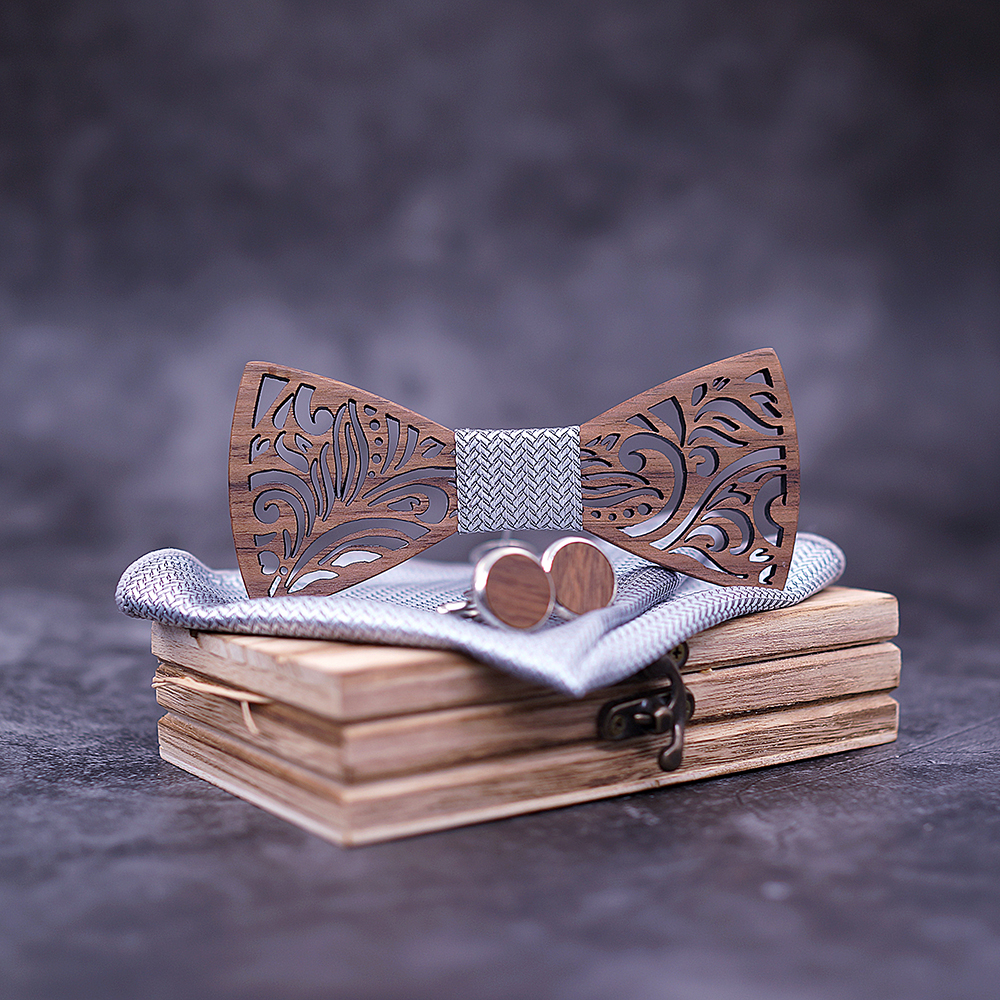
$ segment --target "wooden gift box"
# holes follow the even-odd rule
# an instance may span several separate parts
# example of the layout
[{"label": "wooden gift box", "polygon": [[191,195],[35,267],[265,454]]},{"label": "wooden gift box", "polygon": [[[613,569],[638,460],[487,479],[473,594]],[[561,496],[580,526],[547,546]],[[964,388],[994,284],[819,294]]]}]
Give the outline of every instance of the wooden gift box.
[{"label": "wooden gift box", "polygon": [[897,607],[892,595],[833,586],[795,607],[758,613],[723,623],[690,639],[681,672],[695,707],[685,731],[682,763],[675,771],[662,771],[656,759],[670,735],[649,735],[617,742],[598,738],[597,718],[608,702],[660,692],[670,681],[640,676],[575,700],[513,677],[455,652],[200,632],[154,624],[151,648],[160,661],[154,685],[166,714],[158,725],[163,759],[341,845],[373,842],[890,742],[896,738],[898,707],[889,693],[898,684]]}]

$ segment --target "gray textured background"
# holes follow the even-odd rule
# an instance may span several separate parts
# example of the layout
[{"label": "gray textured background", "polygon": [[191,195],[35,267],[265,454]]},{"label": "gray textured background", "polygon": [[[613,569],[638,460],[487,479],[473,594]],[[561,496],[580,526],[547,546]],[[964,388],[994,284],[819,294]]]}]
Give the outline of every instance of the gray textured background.
[{"label": "gray textured background", "polygon": [[[553,998],[559,1000],[993,1000],[1000,974],[1000,537],[995,507],[1000,490],[1000,7],[992,0],[564,0],[394,0],[2,0],[0,25],[0,996],[28,1000]],[[238,376],[249,358],[279,361],[358,384],[452,426],[559,425],[581,421],[662,380],[733,353],[768,344],[779,350],[794,398],[803,458],[803,526],[834,538],[848,552],[847,582],[901,596],[903,669],[901,739],[889,746],[345,853],[157,759],[147,624],[117,614],[110,595],[124,565],[155,546],[181,545],[215,566],[234,565],[225,490],[227,437]],[[463,539],[434,550],[461,556]]]},{"label": "gray textured background", "polygon": [[935,560],[996,551],[1000,348],[1000,138],[997,114],[1000,12],[994,3],[743,2],[308,2],[193,0],[88,3],[9,0],[4,4],[0,174],[1,548],[8,580],[50,578],[57,558],[109,579],[132,558],[162,544],[179,544],[216,565],[233,565],[226,500],[226,446],[235,387],[245,360],[270,359],[360,384],[450,426],[542,426],[581,422],[653,384],[710,361],[762,345],[778,349],[793,393],[803,453],[803,526],[829,534],[847,549],[853,582],[905,590],[921,572],[928,540]]}]

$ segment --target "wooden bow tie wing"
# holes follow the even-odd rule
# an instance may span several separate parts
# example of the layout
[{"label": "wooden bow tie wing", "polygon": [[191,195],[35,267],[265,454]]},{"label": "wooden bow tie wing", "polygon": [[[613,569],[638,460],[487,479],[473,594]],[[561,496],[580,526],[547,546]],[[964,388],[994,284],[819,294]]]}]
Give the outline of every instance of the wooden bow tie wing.
[{"label": "wooden bow tie wing", "polygon": [[799,461],[794,419],[781,367],[773,350],[763,349],[718,362],[672,380],[620,404],[581,427],[583,528],[646,559],[714,583],[782,588],[786,580],[796,533],[799,492]]},{"label": "wooden bow tie wing", "polygon": [[245,368],[237,397],[230,446],[230,511],[239,567],[250,596],[327,595],[376,575],[457,531],[453,432],[387,400],[337,381],[275,365],[251,361]]}]

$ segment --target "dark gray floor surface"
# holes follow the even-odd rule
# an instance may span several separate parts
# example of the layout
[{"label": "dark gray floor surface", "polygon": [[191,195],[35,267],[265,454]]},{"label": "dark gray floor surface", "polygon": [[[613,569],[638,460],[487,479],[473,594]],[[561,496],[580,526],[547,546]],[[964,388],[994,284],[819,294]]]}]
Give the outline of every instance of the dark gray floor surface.
[{"label": "dark gray floor surface", "polygon": [[961,613],[928,598],[904,600],[901,738],[889,746],[359,849],[339,849],[158,760],[147,624],[123,618],[103,592],[77,588],[9,588],[0,595],[0,789],[0,970],[5,998],[303,997],[804,998],[956,998],[996,996],[1000,979],[1000,726],[1000,656],[995,615]]}]

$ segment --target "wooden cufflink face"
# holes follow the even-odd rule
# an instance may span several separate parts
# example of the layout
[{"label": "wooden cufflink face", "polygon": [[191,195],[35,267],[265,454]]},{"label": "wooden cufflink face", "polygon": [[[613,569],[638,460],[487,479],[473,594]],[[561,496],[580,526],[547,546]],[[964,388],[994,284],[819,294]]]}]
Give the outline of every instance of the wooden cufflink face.
[{"label": "wooden cufflink face", "polygon": [[493,549],[481,558],[474,567],[471,601],[483,618],[492,624],[525,630],[537,628],[547,620],[555,606],[555,591],[552,580],[535,555],[518,547],[504,546]]},{"label": "wooden cufflink face", "polygon": [[582,538],[563,538],[550,545],[541,556],[541,564],[552,580],[558,607],[572,616],[578,615],[607,606],[613,600],[616,590],[615,576],[610,561],[596,545]]}]

